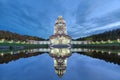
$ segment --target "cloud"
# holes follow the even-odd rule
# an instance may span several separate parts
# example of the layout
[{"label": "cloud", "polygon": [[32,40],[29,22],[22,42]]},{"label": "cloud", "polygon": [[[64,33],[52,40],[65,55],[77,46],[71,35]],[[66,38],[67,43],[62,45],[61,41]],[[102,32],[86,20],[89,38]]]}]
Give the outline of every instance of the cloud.
[{"label": "cloud", "polygon": [[97,27],[93,29],[88,29],[90,30],[86,31],[86,33],[90,33],[96,31],[108,29],[118,27],[116,26],[120,26],[120,22],[114,22],[116,23],[112,23],[101,27]]},{"label": "cloud", "polygon": [[76,30],[72,35],[76,36],[74,38],[82,37],[84,36],[88,36],[94,34],[96,34],[106,31],[113,29],[119,28],[120,17],[119,13],[120,15],[120,5],[118,5],[120,2],[119,0],[113,0],[115,1],[109,0],[110,1],[106,0],[102,0],[98,1],[94,0],[85,0],[83,1],[79,4],[78,9],[76,12],[76,20],[75,24],[79,25],[75,27],[76,29]]},{"label": "cloud", "polygon": [[[118,26],[117,26],[120,21],[120,1],[118,0],[73,0],[75,1],[71,0],[49,0],[16,0],[12,1],[8,0],[0,0],[0,29],[3,30],[8,30],[14,32],[16,32],[22,34],[26,34],[34,36],[37,36],[45,38],[49,38],[49,36],[53,34],[53,29],[55,21],[57,17],[57,16],[62,15],[66,21],[67,26],[68,34],[74,38],[86,36],[98,33],[112,29],[119,28]],[[116,27],[112,27],[115,26],[116,24]]]},{"label": "cloud", "polygon": [[[48,4],[48,1],[46,0],[25,0],[27,1],[21,0],[11,1],[7,0],[5,1],[1,0],[0,3],[1,4],[0,7],[0,25],[5,27],[0,27],[0,29],[7,30],[15,32],[22,34],[26,34],[31,35],[38,36],[46,38],[49,37],[50,33],[51,35],[52,33],[51,27],[54,27],[52,26],[51,25],[51,20],[52,22],[51,17],[56,15],[57,18],[57,14],[61,13],[62,11],[63,10],[59,11],[61,7],[59,4],[60,3],[53,0],[51,0]],[[60,6],[57,6],[58,5]],[[54,7],[55,6],[57,7]]]}]

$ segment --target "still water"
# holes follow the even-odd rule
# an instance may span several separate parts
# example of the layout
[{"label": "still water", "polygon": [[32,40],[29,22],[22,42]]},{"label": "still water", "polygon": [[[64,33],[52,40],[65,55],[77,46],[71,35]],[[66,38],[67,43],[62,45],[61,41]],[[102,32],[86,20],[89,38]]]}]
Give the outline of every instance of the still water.
[{"label": "still water", "polygon": [[[119,50],[117,51],[109,50],[105,50],[87,49],[70,49],[72,50],[66,49],[62,50],[52,49],[54,50],[46,49],[34,49],[30,50],[26,50],[12,51],[8,51],[0,52],[0,80],[120,80],[120,54]],[[55,56],[54,52],[58,53],[59,55],[56,55]],[[59,54],[59,50],[62,54],[63,55]]]}]

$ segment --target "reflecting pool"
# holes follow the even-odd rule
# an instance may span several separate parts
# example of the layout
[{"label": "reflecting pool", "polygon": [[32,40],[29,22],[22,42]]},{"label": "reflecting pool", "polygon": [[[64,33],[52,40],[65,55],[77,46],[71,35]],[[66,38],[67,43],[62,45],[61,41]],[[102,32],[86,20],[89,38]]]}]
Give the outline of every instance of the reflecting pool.
[{"label": "reflecting pool", "polygon": [[80,49],[59,48],[61,49],[55,48],[51,48],[53,49],[28,49],[24,50],[8,51],[1,51],[0,54],[0,80],[120,80],[120,54],[119,50],[117,51],[109,50],[105,50],[87,49]]}]

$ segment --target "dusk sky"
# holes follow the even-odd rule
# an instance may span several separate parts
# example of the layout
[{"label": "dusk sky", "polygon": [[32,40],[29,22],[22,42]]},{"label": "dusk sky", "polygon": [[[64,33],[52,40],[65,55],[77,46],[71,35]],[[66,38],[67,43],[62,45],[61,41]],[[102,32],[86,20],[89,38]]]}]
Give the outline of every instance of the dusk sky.
[{"label": "dusk sky", "polygon": [[107,31],[114,29],[120,28],[120,0],[0,0],[0,30],[9,30],[7,31],[15,32],[21,34],[25,34],[34,36],[38,36],[44,38],[49,38],[49,36],[53,34],[53,30],[56,18],[60,15],[62,15],[66,21],[68,34],[74,38],[82,37],[94,34],[97,34],[102,32]]}]

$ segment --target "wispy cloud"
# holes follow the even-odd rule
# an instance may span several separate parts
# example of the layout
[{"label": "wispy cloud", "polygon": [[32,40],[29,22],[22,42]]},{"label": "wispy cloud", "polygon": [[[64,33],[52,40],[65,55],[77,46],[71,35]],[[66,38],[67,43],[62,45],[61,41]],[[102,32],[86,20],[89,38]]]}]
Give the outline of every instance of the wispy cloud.
[{"label": "wispy cloud", "polygon": [[101,27],[97,27],[92,29],[90,29],[87,31],[85,32],[87,33],[91,33],[91,32],[103,30],[104,32],[105,28],[107,30],[108,28],[108,30],[112,28],[118,27],[119,26],[120,28],[120,22],[114,22],[116,23],[111,23]]},{"label": "wispy cloud", "polygon": [[16,0],[12,1],[8,0],[0,0],[0,29],[5,30],[7,30],[15,32],[22,34],[25,34],[37,36],[45,38],[49,38],[49,36],[53,34],[53,30],[55,19],[56,21],[57,16],[61,15],[65,18],[67,26],[68,32],[73,38],[81,37],[90,35],[98,33],[112,29],[119,28],[120,22],[120,0],[73,0],[49,0]]}]

